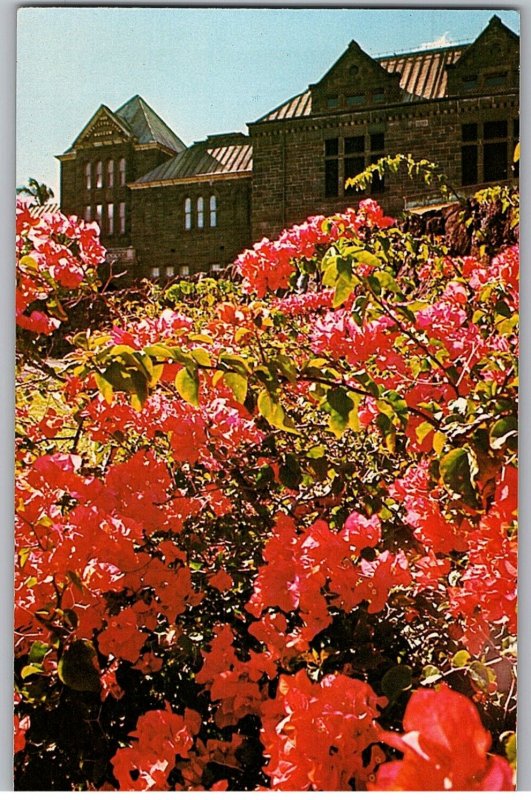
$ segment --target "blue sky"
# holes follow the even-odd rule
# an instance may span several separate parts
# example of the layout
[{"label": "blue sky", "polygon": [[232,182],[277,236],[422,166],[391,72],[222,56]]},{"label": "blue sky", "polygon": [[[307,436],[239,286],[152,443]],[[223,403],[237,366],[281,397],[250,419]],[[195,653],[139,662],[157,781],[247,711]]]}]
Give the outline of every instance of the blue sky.
[{"label": "blue sky", "polygon": [[371,55],[470,41],[480,33],[495,12],[514,31],[519,32],[519,13],[505,10],[290,9],[156,8],[77,8],[43,7],[21,9],[18,13],[17,90],[17,185],[33,175],[58,190],[58,163],[53,156],[65,151],[102,102],[115,109],[136,93],[141,94],[188,145],[210,133],[238,130],[319,79],[353,39]]}]

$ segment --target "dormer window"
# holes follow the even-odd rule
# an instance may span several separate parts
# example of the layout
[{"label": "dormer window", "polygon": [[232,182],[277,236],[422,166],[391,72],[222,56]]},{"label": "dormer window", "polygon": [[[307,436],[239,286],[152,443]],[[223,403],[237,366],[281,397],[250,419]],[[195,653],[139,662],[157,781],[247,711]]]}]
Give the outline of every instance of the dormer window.
[{"label": "dormer window", "polygon": [[327,99],[327,106],[329,109],[333,109],[338,108],[339,104],[339,99],[338,95],[332,95],[334,96],[329,96]]},{"label": "dormer window", "polygon": [[102,188],[103,186],[103,166],[101,161],[98,161],[96,165],[96,188]]},{"label": "dormer window", "polygon": [[355,95],[351,95],[347,96],[346,100],[347,102],[347,106],[352,106],[363,105],[365,98],[364,94],[357,94]]},{"label": "dormer window", "polygon": [[478,77],[475,73],[474,75],[470,75],[464,76],[462,80],[464,90],[470,90],[476,88],[478,85]]},{"label": "dormer window", "polygon": [[501,86],[505,84],[507,79],[507,72],[497,72],[485,76],[485,85],[491,87]]}]

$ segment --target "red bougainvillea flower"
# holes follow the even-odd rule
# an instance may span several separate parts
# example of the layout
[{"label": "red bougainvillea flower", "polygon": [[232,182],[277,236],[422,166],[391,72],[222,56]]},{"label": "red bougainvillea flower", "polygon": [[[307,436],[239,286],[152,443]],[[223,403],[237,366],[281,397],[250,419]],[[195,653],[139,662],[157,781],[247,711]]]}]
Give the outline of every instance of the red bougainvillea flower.
[{"label": "red bougainvillea flower", "polygon": [[18,717],[20,716],[14,713],[14,752],[17,753],[24,749],[26,745],[26,734],[30,727],[30,717],[28,716]]},{"label": "red bougainvillea flower", "polygon": [[201,722],[200,714],[187,708],[183,716],[172,713],[170,705],[166,703],[165,709],[149,711],[137,720],[137,729],[129,734],[131,738],[136,739],[132,746],[119,749],[111,761],[115,775],[122,791],[137,790],[163,790],[167,788],[167,777],[174,765],[176,755],[186,758],[193,745],[193,737],[198,733]]},{"label": "red bougainvillea flower", "polygon": [[438,690],[420,689],[414,692],[406,709],[403,722],[404,734],[384,733],[381,740],[404,753],[404,759],[382,765],[377,772],[376,781],[370,788],[376,790],[417,791],[437,790],[471,791],[505,791],[514,789],[512,768],[506,760],[498,756],[487,754],[491,744],[491,736],[482,724],[477,709],[471,700],[443,685]]},{"label": "red bougainvillea flower", "polygon": [[344,675],[328,675],[319,683],[312,683],[304,670],[294,675],[280,677],[276,699],[264,702],[262,706],[263,729],[261,736],[269,762],[264,771],[269,776],[272,789],[301,791],[308,790],[352,790],[351,781],[367,779],[363,763],[363,751],[379,739],[379,728],[375,720],[386,701],[379,698],[368,684]]}]

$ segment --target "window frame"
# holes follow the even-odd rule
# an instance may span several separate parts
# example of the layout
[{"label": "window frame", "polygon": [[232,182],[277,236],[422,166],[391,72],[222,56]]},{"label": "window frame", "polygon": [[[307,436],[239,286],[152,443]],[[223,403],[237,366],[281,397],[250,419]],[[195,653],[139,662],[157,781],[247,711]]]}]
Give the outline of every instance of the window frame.
[{"label": "window frame", "polygon": [[184,203],[184,230],[192,230],[192,202],[191,197],[186,197]]},{"label": "window frame", "polygon": [[218,211],[217,206],[217,197],[215,194],[211,194],[209,200],[209,222],[211,228],[217,228],[217,215]]},{"label": "window frame", "polygon": [[201,195],[197,197],[196,204],[196,224],[198,229],[204,229],[204,197]]}]

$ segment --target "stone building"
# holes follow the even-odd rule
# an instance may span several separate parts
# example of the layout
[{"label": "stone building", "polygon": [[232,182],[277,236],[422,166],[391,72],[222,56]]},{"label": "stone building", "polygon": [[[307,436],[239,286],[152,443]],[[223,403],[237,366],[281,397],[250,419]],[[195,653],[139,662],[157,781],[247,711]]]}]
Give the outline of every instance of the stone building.
[{"label": "stone building", "polygon": [[[114,112],[102,105],[61,159],[61,210],[99,221],[108,255],[133,277],[148,276],[163,280],[200,271],[218,272],[255,240],[278,234],[283,228],[316,213],[332,213],[355,203],[363,196],[345,188],[345,180],[385,154],[406,153],[438,163],[454,188],[469,192],[486,185],[518,179],[512,153],[519,138],[519,38],[495,16],[476,40],[471,43],[372,59],[354,41],[319,81],[248,126],[249,132],[216,135],[188,147],[138,95]],[[388,214],[431,203],[434,191],[399,174],[375,180],[368,194],[379,200]]]}]

